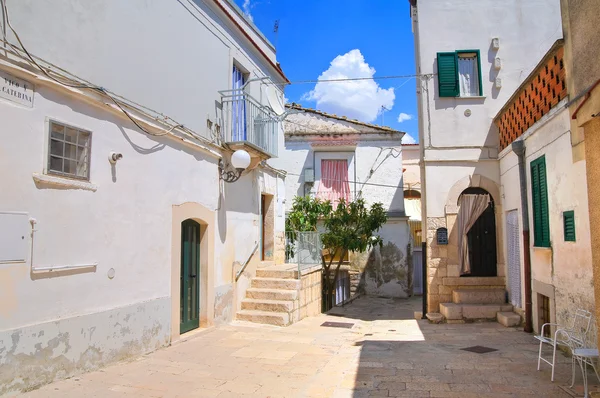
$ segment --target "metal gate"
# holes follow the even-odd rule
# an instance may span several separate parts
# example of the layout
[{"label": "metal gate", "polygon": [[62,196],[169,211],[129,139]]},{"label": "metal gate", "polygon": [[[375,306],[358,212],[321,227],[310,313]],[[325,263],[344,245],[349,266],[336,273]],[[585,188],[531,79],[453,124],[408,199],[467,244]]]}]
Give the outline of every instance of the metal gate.
[{"label": "metal gate", "polygon": [[521,277],[520,254],[520,242],[519,229],[518,210],[508,211],[506,217],[507,245],[508,280],[509,296],[510,303],[515,307],[522,308],[521,297]]},{"label": "metal gate", "polygon": [[423,273],[422,269],[423,265],[421,247],[413,249],[412,257],[413,255],[413,295],[423,295]]}]

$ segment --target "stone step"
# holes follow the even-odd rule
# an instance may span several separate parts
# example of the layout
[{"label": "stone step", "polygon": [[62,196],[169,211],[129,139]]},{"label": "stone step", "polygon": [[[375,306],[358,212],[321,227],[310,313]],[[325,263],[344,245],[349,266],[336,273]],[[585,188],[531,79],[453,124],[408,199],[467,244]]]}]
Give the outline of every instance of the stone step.
[{"label": "stone step", "polygon": [[505,289],[470,289],[457,289],[452,292],[452,299],[453,303],[462,304],[505,304]]},{"label": "stone step", "polygon": [[465,319],[469,320],[486,319],[496,319],[498,312],[509,312],[513,310],[513,306],[508,304],[469,304],[447,303],[442,303],[440,306],[440,313],[448,320],[456,320]]},{"label": "stone step", "polygon": [[243,321],[253,322],[254,323],[267,324],[279,326],[288,326],[290,323],[290,315],[287,313],[282,313],[261,311],[253,310],[242,310],[237,313],[237,319]]},{"label": "stone step", "polygon": [[506,327],[512,327],[519,326],[521,322],[521,316],[513,312],[498,312],[497,315],[497,319],[498,323],[499,323]]},{"label": "stone step", "polygon": [[297,275],[297,271],[293,270],[281,270],[265,268],[266,269],[256,269],[256,277],[265,278],[290,279],[296,279]]},{"label": "stone step", "polygon": [[294,301],[271,300],[259,299],[253,299],[247,298],[242,300],[241,307],[242,310],[252,310],[272,312],[283,312],[288,313],[294,310]]},{"label": "stone step", "polygon": [[300,286],[299,282],[301,281],[294,279],[268,278],[254,277],[256,278],[252,278],[251,287],[256,288],[276,289],[293,290],[299,289]]},{"label": "stone step", "polygon": [[267,289],[267,288],[248,288],[246,291],[246,297],[250,299],[276,300],[296,300],[298,297],[298,291],[296,290]]}]

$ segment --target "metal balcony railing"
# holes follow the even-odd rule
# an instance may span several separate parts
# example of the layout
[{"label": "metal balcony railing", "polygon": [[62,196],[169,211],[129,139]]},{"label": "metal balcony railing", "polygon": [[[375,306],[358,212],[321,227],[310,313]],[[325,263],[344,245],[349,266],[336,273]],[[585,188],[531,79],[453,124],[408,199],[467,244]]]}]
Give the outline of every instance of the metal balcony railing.
[{"label": "metal balcony railing", "polygon": [[272,111],[268,106],[263,105],[247,93],[242,89],[235,90],[225,90],[220,92],[222,96],[224,137],[224,142],[229,144],[234,143],[238,143],[249,144],[267,155],[275,158],[278,154],[278,133],[281,120]]}]

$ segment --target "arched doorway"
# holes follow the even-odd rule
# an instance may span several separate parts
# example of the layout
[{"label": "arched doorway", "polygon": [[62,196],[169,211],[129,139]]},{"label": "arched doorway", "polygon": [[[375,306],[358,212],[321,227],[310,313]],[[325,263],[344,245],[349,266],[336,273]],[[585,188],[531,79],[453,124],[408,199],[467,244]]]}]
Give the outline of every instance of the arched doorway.
[{"label": "arched doorway", "polygon": [[181,223],[181,252],[180,295],[180,333],[184,333],[199,327],[200,293],[200,251],[201,227],[199,223],[191,219],[187,219]]},{"label": "arched doorway", "polygon": [[485,189],[477,187],[469,187],[462,192],[461,196],[465,194],[476,195],[489,195],[490,201],[487,207],[473,225],[467,234],[469,259],[471,271],[470,273],[462,276],[469,276],[490,277],[497,276],[497,259],[496,236],[496,227],[494,205],[493,197]]}]

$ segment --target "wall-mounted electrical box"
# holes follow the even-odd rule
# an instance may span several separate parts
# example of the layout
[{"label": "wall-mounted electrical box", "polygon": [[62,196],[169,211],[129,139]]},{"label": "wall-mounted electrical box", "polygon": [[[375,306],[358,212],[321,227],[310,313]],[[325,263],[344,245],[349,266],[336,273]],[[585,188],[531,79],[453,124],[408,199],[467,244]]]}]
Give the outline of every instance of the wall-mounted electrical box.
[{"label": "wall-mounted electrical box", "polygon": [[27,213],[7,212],[0,212],[0,262],[25,262],[28,257],[29,238],[31,231],[31,227]]},{"label": "wall-mounted electrical box", "polygon": [[500,88],[502,87],[502,79],[498,77],[495,80],[495,87],[499,89]]},{"label": "wall-mounted electrical box", "polygon": [[315,169],[310,169],[308,168],[304,170],[304,182],[308,182],[311,183],[315,181],[314,170]]}]

